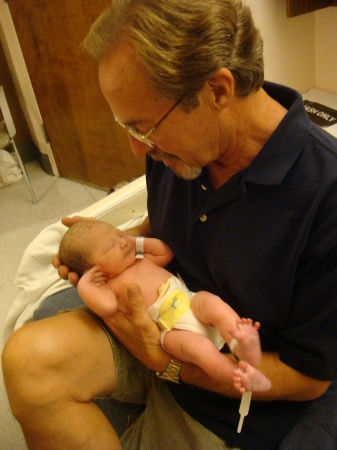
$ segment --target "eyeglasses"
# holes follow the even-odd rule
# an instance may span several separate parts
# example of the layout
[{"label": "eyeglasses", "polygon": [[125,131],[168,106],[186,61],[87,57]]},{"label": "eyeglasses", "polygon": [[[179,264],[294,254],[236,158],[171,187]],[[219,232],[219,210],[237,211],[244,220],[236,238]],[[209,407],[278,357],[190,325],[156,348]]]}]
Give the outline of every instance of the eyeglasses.
[{"label": "eyeglasses", "polygon": [[179,104],[182,100],[182,98],[177,101],[161,119],[147,132],[145,133],[140,133],[130,126],[127,125],[122,122],[116,117],[114,116],[115,121],[131,135],[138,140],[154,148],[155,144],[149,137],[167,117]]}]

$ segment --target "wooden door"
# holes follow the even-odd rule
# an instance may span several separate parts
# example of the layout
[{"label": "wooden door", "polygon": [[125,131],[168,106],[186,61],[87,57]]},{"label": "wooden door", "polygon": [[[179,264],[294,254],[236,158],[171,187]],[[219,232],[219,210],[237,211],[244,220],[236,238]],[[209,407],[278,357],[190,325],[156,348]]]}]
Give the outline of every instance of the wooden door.
[{"label": "wooden door", "polygon": [[109,2],[108,0],[7,0],[41,113],[48,138],[50,142],[60,175],[66,177],[108,189],[117,183],[144,174],[145,159],[136,158],[131,152],[125,131],[114,123],[111,111],[99,89],[96,64],[83,51],[81,43],[92,23]]}]

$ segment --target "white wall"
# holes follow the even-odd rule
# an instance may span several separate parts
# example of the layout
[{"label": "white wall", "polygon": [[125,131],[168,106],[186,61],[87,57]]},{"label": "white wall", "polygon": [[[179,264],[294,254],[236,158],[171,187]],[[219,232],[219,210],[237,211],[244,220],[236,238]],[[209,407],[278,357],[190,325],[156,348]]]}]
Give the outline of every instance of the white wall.
[{"label": "white wall", "polygon": [[265,74],[265,79],[293,87],[303,93],[313,87],[337,93],[337,7],[331,7],[292,18],[286,18],[286,0],[246,0],[246,4],[251,8],[256,25],[260,30],[264,40]]},{"label": "white wall", "polygon": [[329,7],[315,13],[316,25],[316,58],[315,71],[316,87],[319,89],[326,90],[332,92],[337,93],[337,7]]},{"label": "white wall", "polygon": [[314,13],[307,14],[290,19],[286,17],[286,0],[246,0],[246,4],[250,6],[256,25],[260,29],[264,42],[265,70],[265,76],[266,80],[273,81],[293,87],[301,92],[305,92],[309,89],[315,86],[315,18]]}]

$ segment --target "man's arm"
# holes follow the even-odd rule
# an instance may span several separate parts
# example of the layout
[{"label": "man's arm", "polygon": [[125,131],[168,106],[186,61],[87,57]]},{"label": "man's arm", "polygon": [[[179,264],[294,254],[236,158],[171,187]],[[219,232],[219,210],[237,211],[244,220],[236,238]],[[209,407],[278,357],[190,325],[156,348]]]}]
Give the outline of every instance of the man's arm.
[{"label": "man's arm", "polygon": [[151,235],[151,231],[149,219],[150,218],[146,217],[143,222],[139,225],[135,227],[125,230],[125,233],[130,235],[133,236],[139,236],[150,237]]},{"label": "man's arm", "polygon": [[[281,362],[277,353],[265,352],[262,355],[262,360],[259,369],[263,374],[271,380],[272,386],[270,390],[266,392],[254,392],[254,400],[269,401],[277,400],[300,401],[314,400],[323,394],[330,386],[331,382],[318,380],[307,376],[293,369],[289,366]],[[191,384],[231,397],[240,397],[241,395],[233,386],[232,380],[222,383],[213,379],[206,374],[199,368],[191,364],[183,363],[180,373],[181,381]],[[236,369],[237,365],[230,357],[233,367]]]},{"label": "man's arm", "polygon": [[[165,371],[172,357],[161,346],[159,338],[159,330],[150,317],[146,309],[142,293],[137,285],[130,285],[128,295],[131,313],[127,315],[118,313],[104,320],[113,333],[134,356],[150,369],[159,372]],[[330,382],[322,381],[303,375],[280,361],[278,354],[264,352],[259,369],[272,381],[272,387],[269,391],[261,393],[254,393],[254,399],[267,401],[280,400],[305,401],[315,399],[322,395],[329,386]],[[239,398],[241,394],[234,388],[232,376],[222,382],[214,380],[198,367],[189,363],[183,363],[180,373],[182,381],[229,397]],[[229,354],[228,358],[233,370],[237,368],[237,364]]]}]

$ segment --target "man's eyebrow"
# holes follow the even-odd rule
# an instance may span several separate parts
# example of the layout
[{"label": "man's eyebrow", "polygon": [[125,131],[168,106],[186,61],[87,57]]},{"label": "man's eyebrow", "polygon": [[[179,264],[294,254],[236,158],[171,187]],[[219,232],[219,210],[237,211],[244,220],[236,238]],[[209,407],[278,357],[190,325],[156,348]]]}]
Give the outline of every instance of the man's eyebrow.
[{"label": "man's eyebrow", "polygon": [[142,122],[138,120],[136,120],[135,119],[124,123],[125,126],[132,127],[136,126],[140,123]]},{"label": "man's eyebrow", "polygon": [[[126,127],[130,127],[133,128],[138,126],[139,125],[149,126],[152,124],[152,120],[150,119],[132,119],[126,122],[122,122]],[[118,119],[120,118],[117,115]],[[115,114],[114,117],[116,117]]]},{"label": "man's eyebrow", "polygon": [[136,127],[140,125],[149,125],[151,124],[150,120],[142,119],[134,119],[124,123],[125,126],[132,127]]}]

